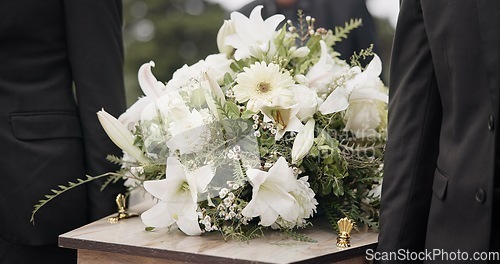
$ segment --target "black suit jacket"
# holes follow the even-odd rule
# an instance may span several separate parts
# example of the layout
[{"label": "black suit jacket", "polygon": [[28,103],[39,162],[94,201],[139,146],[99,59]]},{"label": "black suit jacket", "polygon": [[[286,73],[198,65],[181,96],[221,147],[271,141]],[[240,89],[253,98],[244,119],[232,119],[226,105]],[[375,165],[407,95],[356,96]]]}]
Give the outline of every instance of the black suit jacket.
[{"label": "black suit jacket", "polygon": [[263,5],[262,14],[264,19],[277,13],[284,14],[286,18],[297,22],[297,10],[301,9],[304,14],[316,18],[315,26],[333,30],[337,26],[344,26],[350,19],[361,18],[363,25],[349,33],[348,38],[339,43],[335,44],[334,49],[341,54],[341,58],[349,61],[352,54],[368,47],[374,43],[374,51],[378,51],[378,41],[374,23],[372,16],[368,11],[364,0],[298,0],[296,4],[292,7],[284,9],[277,7],[274,0],[256,0],[239,9],[239,12],[248,16],[256,5]]},{"label": "black suit jacket", "polygon": [[379,251],[395,251],[402,248],[417,251],[428,249],[442,249],[448,252],[467,251],[471,257],[473,252],[485,252],[489,250],[495,158],[495,130],[498,126],[499,70],[500,2],[495,0],[402,0],[393,49],[390,88],[388,139],[385,160],[385,167],[381,206]]},{"label": "black suit jacket", "polygon": [[114,197],[121,185],[101,193],[99,189],[102,183],[95,182],[68,192],[46,205],[36,216],[34,226],[30,221],[31,212],[35,204],[53,188],[89,175],[96,175],[117,169],[106,160],[106,154],[121,154],[107,137],[96,118],[96,112],[103,107],[116,116],[125,110],[122,69],[123,65],[121,0],[1,0],[0,5],[0,147],[0,236],[7,241],[29,245],[56,244],[58,235],[115,211]]}]

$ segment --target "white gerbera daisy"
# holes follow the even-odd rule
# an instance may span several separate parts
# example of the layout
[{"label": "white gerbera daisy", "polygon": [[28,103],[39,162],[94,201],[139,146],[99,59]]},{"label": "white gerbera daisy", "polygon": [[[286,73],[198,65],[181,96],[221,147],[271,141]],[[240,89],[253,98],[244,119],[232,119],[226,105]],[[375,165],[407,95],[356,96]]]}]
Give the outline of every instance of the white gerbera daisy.
[{"label": "white gerbera daisy", "polygon": [[257,112],[263,107],[277,107],[286,108],[293,105],[293,91],[290,89],[294,82],[292,78],[288,72],[281,72],[278,65],[271,63],[268,65],[264,62],[257,62],[249,67],[251,68],[245,67],[243,72],[237,75],[236,81],[237,83],[233,89],[234,95],[237,101],[241,103],[247,102],[247,109]]}]

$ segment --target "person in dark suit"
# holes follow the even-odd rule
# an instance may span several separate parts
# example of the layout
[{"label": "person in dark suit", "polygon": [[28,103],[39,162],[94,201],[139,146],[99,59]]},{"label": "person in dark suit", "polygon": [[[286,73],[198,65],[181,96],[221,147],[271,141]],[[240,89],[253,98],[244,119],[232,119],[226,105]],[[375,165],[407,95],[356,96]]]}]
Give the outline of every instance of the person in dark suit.
[{"label": "person in dark suit", "polygon": [[283,15],[292,21],[297,25],[297,13],[300,8],[306,16],[310,16],[316,19],[315,26],[317,28],[322,27],[326,29],[333,29],[337,26],[343,26],[352,19],[362,18],[362,26],[353,30],[348,34],[348,38],[344,39],[340,42],[335,44],[334,49],[340,53],[340,58],[348,61],[353,54],[367,48],[372,44],[374,45],[374,51],[378,52],[378,37],[376,33],[373,17],[368,11],[364,0],[256,0],[241,8],[238,12],[248,16],[256,5],[263,5],[262,16],[264,19],[278,13]]},{"label": "person in dark suit", "polygon": [[94,182],[70,191],[47,204],[36,215],[34,224],[30,222],[31,213],[35,204],[53,189],[89,175],[94,176],[118,169],[105,159],[107,154],[121,155],[120,151],[108,138],[98,121],[96,112],[102,108],[116,116],[126,110],[123,82],[122,9],[121,0],[1,0],[0,5],[0,143],[2,154],[0,160],[0,263],[76,263],[76,251],[57,248],[58,235],[88,223],[116,211],[115,196],[123,189],[120,183],[100,192],[101,182]]},{"label": "person in dark suit", "polygon": [[[500,209],[499,197],[500,165],[498,127],[500,87],[500,12],[500,2],[493,0],[476,1],[470,0],[457,1],[447,0],[430,1],[414,0],[402,0],[393,48],[390,86],[388,137],[385,158],[380,217],[379,252],[397,252],[399,248],[413,252],[423,252],[437,249],[446,252],[467,252],[469,257],[473,257],[473,252],[500,251],[499,241]],[[443,255],[437,257],[436,261],[445,260]]]}]

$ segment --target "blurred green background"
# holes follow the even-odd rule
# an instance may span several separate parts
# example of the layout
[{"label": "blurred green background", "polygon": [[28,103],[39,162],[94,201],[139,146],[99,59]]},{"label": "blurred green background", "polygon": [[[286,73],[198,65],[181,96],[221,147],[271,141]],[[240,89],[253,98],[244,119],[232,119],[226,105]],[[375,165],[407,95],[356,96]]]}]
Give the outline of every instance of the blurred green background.
[{"label": "blurred green background", "polygon": [[[190,65],[204,58],[209,54],[218,53],[216,42],[216,35],[224,19],[228,19],[229,13],[217,4],[210,3],[203,0],[123,0],[125,59],[125,80],[127,96],[127,104],[131,105],[142,94],[137,79],[137,71],[144,62],[154,61],[156,65],[153,72],[159,81],[166,82],[170,79],[174,71],[186,64]],[[384,74],[382,78],[387,85],[389,74],[389,58],[394,29],[386,19],[375,18],[380,41],[379,54],[384,64]]]}]

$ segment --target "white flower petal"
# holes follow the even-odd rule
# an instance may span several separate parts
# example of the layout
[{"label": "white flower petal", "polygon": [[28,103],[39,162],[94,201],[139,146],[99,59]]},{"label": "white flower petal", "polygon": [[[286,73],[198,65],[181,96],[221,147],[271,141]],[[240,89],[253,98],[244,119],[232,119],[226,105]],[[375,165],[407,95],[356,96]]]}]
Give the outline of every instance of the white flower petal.
[{"label": "white flower petal", "polygon": [[288,163],[284,157],[279,157],[275,164],[270,168],[268,174],[269,174],[268,179],[271,182],[282,188],[288,192],[294,190],[296,186],[296,177],[295,177],[292,169],[288,165]]},{"label": "white flower petal", "polygon": [[385,103],[388,103],[388,95],[385,93],[372,89],[355,89],[351,94],[349,99],[352,100],[368,100],[372,99],[381,101]]},{"label": "white flower petal", "polygon": [[242,211],[242,215],[246,217],[255,217],[259,216],[267,210],[268,206],[262,199],[258,199],[258,196],[257,199],[252,198],[252,199]]},{"label": "white flower petal", "polygon": [[310,50],[309,48],[304,46],[294,50],[291,55],[292,58],[296,57],[299,58],[305,57],[309,54]]},{"label": "white flower petal", "polygon": [[367,66],[364,71],[365,72],[370,76],[376,77],[380,76],[380,75],[382,71],[382,64],[381,60],[378,55],[374,54],[374,56],[370,62]]},{"label": "white flower petal", "polygon": [[236,100],[241,103],[247,102],[247,109],[257,112],[263,107],[282,108],[286,108],[293,105],[293,93],[290,88],[294,83],[293,79],[288,72],[281,72],[279,65],[272,63],[267,64],[266,62],[257,62],[249,67],[245,67],[243,72],[239,73],[236,78],[237,85],[235,85],[233,89]]},{"label": "white flower petal", "polygon": [[349,104],[347,91],[342,87],[338,87],[338,88],[334,90],[320,106],[319,111],[324,115],[342,111],[348,108]]},{"label": "white flower petal", "polygon": [[208,185],[211,181],[215,175],[215,171],[213,167],[210,165],[205,165],[188,174],[188,181],[192,181],[196,186],[197,193],[201,193],[205,192]]},{"label": "white flower petal", "polygon": [[117,146],[143,164],[149,163],[148,159],[144,156],[140,148],[134,145],[134,137],[132,133],[119,121],[108,113],[103,109],[97,112],[98,119],[106,133],[109,137]]},{"label": "white flower petal", "polygon": [[263,226],[269,226],[273,224],[277,219],[279,215],[276,211],[269,207],[267,207],[267,210],[263,211],[260,215],[260,222],[259,224]]},{"label": "white flower petal", "polygon": [[143,111],[145,107],[151,103],[153,99],[149,97],[143,96],[145,97],[141,97],[133,104],[123,113],[118,117],[118,120],[123,124],[132,132],[138,122],[141,118],[142,111]]},{"label": "white flower petal", "polygon": [[260,197],[259,198],[267,203],[267,205],[275,211],[279,215],[284,219],[291,222],[295,221],[299,213],[298,209],[299,209],[298,205],[294,197],[279,186],[273,186],[276,188],[272,190],[263,190],[259,193]]},{"label": "white flower petal", "polygon": [[[243,216],[252,217],[260,216],[262,225],[268,226],[274,223],[280,214],[287,221],[294,222],[298,216],[300,208],[299,204],[289,192],[297,189],[297,181],[292,170],[284,158],[280,157],[274,165],[269,170],[269,172],[254,170],[247,170],[247,173],[254,188],[253,191],[252,199],[242,211]],[[258,190],[256,187],[258,183],[261,183]]]},{"label": "white flower petal", "polygon": [[196,212],[194,212],[195,216],[195,219],[189,218],[188,219],[185,215],[181,216],[177,221],[177,224],[180,230],[186,234],[191,236],[195,236],[199,235],[203,232],[202,231],[199,225],[198,220],[196,216]]},{"label": "white flower petal", "polygon": [[235,34],[228,36],[224,39],[224,43],[233,47],[236,49],[234,56],[236,60],[246,59],[252,56],[259,57],[264,53],[271,57],[275,54],[276,48],[273,39],[277,27],[285,17],[280,14],[274,15],[268,18],[264,21],[261,15],[262,5],[257,5],[252,11],[249,17],[247,17],[238,12],[232,12],[230,17],[234,24],[234,28]]},{"label": "white flower petal", "polygon": [[[221,85],[224,84],[224,76],[227,72],[233,77],[235,76],[235,72],[231,69],[231,65],[234,60],[227,58],[225,54],[213,54],[205,57],[205,63],[207,67],[207,71],[217,83]],[[219,94],[217,94],[217,91],[213,90],[213,91],[219,98]],[[221,90],[221,94],[222,98],[224,95]]]},{"label": "white flower petal", "polygon": [[247,176],[254,189],[254,192],[258,191],[258,189],[262,183],[264,183],[267,178],[267,173],[263,171],[256,169],[250,169],[248,170],[247,171]]},{"label": "white flower petal", "polygon": [[143,185],[145,190],[155,197],[161,200],[165,199],[166,194],[169,190],[168,191],[168,187],[172,186],[167,179],[164,179],[160,180],[154,180],[144,181]]},{"label": "white flower petal", "polygon": [[157,81],[150,68],[155,66],[155,64],[152,60],[148,63],[144,63],[140,68],[138,72],[138,81],[140,86],[142,90],[146,96],[152,98],[156,98],[160,97],[162,93],[166,86],[161,82]]},{"label": "white flower petal", "polygon": [[304,124],[296,117],[298,116],[295,115],[291,116],[289,121],[287,127],[286,131],[290,131],[299,132],[302,128],[303,130]]},{"label": "white flower petal", "polygon": [[302,130],[298,133],[294,141],[292,148],[292,163],[296,163],[306,156],[309,152],[314,142],[314,128],[315,122],[314,118],[310,118],[306,123]]},{"label": "white flower petal", "polygon": [[[264,21],[265,27],[269,29],[273,29],[273,31],[269,31],[274,33],[274,31],[278,26],[285,18],[285,16],[281,14],[276,14],[268,18]],[[272,34],[271,36],[268,37],[272,37]],[[260,12],[259,15],[260,17]]]},{"label": "white flower petal", "polygon": [[159,228],[168,226],[172,225],[175,221],[171,216],[172,215],[168,208],[168,204],[160,202],[148,210],[141,214],[141,218],[143,222],[146,226],[156,227],[160,227]]},{"label": "white flower petal", "polygon": [[204,76],[207,81],[209,85],[209,89],[204,89],[206,102],[213,115],[218,119],[216,120],[221,120],[222,118],[222,114],[220,111],[219,107],[216,105],[224,105],[226,101],[223,93],[221,88],[217,82],[215,80],[210,73],[206,72],[205,71]]},{"label": "white flower petal", "polygon": [[225,43],[225,41],[226,37],[230,35],[235,33],[234,25],[233,21],[229,20],[225,20],[223,24],[219,30],[217,36],[217,45],[220,52],[223,53],[228,56],[232,53],[233,49],[234,48],[230,46]]},{"label": "white flower petal", "polygon": [[295,104],[297,104],[298,112],[296,116],[302,121],[311,118],[317,112],[320,101],[315,91],[304,85],[294,85],[290,88],[293,91]]}]

